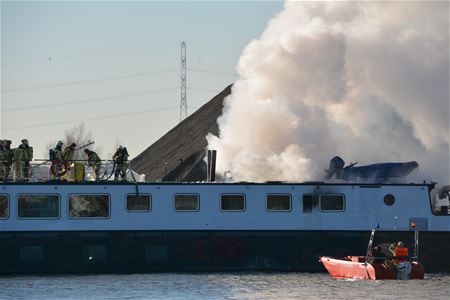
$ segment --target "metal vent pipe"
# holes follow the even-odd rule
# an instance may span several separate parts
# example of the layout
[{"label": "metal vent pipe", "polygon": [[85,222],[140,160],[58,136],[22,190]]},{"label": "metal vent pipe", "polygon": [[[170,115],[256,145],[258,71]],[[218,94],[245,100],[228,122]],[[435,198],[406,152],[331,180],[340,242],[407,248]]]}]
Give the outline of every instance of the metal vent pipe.
[{"label": "metal vent pipe", "polygon": [[216,155],[217,151],[215,150],[207,150],[207,181],[209,182],[213,182],[215,181],[216,163]]}]

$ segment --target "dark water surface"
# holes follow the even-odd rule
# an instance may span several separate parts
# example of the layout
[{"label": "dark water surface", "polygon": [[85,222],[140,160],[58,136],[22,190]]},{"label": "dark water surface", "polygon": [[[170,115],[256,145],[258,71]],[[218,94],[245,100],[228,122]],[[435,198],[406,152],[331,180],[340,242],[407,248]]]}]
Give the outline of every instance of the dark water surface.
[{"label": "dark water surface", "polygon": [[195,274],[165,273],[161,274],[104,275],[74,275],[16,276],[0,277],[0,299],[122,299],[275,299],[450,299],[450,274],[435,275],[427,274],[424,280],[398,281],[362,281],[336,280],[332,279],[326,274],[290,273],[207,273]]}]

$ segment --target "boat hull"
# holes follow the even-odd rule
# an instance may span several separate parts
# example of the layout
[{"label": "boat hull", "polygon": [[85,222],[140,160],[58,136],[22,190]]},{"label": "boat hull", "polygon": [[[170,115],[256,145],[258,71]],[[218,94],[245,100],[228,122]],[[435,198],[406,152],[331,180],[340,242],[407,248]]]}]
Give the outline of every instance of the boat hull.
[{"label": "boat hull", "polygon": [[[80,273],[113,272],[131,273],[177,271],[275,271],[323,272],[326,270],[318,260],[320,256],[342,257],[349,253],[365,253],[367,245],[368,231],[220,231],[216,230],[190,231],[47,231],[25,232],[0,232],[0,274],[29,273]],[[448,272],[450,268],[450,259],[441,253],[448,253],[450,250],[432,246],[440,243],[445,246],[450,238],[449,232],[422,232],[421,237],[420,258],[428,272]],[[403,240],[407,244],[412,244],[412,232],[385,232],[379,231],[374,242]]]},{"label": "boat hull", "polygon": [[[387,267],[381,262],[377,262],[365,263],[365,257],[361,256],[349,256],[341,258],[327,257],[321,257],[320,261],[325,267],[332,277],[338,279],[369,279],[374,280],[393,279],[397,279],[395,270]],[[422,265],[417,262],[411,262],[411,271],[409,279],[423,279],[425,271]]]}]

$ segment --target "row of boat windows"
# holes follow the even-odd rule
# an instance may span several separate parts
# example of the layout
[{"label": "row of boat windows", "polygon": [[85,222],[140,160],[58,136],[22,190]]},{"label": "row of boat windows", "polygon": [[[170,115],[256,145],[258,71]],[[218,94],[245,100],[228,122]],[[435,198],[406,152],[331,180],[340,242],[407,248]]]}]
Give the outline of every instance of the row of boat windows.
[{"label": "row of boat windows", "polygon": [[[58,218],[60,214],[60,194],[19,194],[17,198],[18,203],[17,208],[17,216],[20,218]],[[110,215],[110,194],[72,194],[68,196],[69,218],[108,218]],[[130,194],[125,196],[125,207],[128,212],[147,212],[152,210],[152,198],[150,194],[146,194],[134,195]],[[245,194],[222,194],[220,197],[220,211],[244,212],[246,208],[246,198]],[[200,210],[200,196],[197,194],[175,194],[173,198],[175,211],[181,211],[196,212]],[[292,208],[292,198],[290,194],[266,194],[266,207],[267,211],[289,212]],[[337,212],[344,211],[345,207],[345,199],[344,195],[338,194],[323,194],[319,196],[319,206],[321,211],[332,211]],[[9,217],[9,198],[7,194],[0,195],[0,218],[5,219]],[[314,205],[312,194],[303,194],[303,213],[311,213]]]}]

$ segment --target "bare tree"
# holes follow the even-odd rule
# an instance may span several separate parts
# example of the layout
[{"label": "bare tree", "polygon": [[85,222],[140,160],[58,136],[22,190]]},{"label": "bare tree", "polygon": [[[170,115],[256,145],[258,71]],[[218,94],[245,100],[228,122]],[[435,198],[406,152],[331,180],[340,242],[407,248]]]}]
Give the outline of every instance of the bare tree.
[{"label": "bare tree", "polygon": [[[77,149],[93,141],[94,141],[91,131],[86,129],[85,123],[82,123],[64,131],[64,139],[60,139],[64,142],[64,147],[67,147],[74,143],[77,145]],[[95,151],[100,157],[102,154],[102,150],[100,146],[95,146],[94,144],[85,148],[75,151],[74,159],[79,160],[87,159],[83,149],[89,149]],[[48,150],[53,148],[56,146],[57,140],[47,144],[47,149],[46,155],[48,155]]]}]

